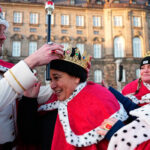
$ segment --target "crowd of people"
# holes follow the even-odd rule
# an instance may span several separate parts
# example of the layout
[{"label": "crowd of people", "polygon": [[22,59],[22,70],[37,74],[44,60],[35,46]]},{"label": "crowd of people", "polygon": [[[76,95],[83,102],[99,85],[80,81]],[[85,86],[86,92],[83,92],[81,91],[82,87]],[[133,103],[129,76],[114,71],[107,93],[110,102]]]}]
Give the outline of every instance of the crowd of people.
[{"label": "crowd of people", "polygon": [[[64,51],[63,46],[55,43],[51,44],[45,44],[34,53],[19,62],[15,65],[4,61],[0,59],[0,150],[83,150],[150,150],[150,114],[149,110],[150,106],[150,56],[143,58],[140,64],[140,69],[141,77],[138,79],[126,85],[120,93],[112,87],[107,86],[105,82],[101,85],[87,80],[90,64],[90,56],[86,55],[85,53],[81,54],[79,49],[71,46]],[[50,62],[50,85],[42,86],[40,82],[32,70],[36,67],[48,64]],[[2,14],[0,14],[0,55],[1,53],[2,45],[6,39],[5,32],[9,26],[8,22],[4,19]]]}]

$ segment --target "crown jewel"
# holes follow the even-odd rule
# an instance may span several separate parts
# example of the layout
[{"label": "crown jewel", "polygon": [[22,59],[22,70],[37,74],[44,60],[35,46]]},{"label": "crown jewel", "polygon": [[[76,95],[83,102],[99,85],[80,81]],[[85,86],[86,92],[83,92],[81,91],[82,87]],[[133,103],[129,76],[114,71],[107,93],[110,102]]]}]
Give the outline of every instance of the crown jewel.
[{"label": "crown jewel", "polygon": [[64,52],[64,60],[75,64],[78,65],[83,68],[86,69],[88,68],[88,62],[90,62],[90,60],[91,56],[87,55],[85,51],[84,52],[81,56],[80,51],[78,48],[76,48],[68,47]]}]

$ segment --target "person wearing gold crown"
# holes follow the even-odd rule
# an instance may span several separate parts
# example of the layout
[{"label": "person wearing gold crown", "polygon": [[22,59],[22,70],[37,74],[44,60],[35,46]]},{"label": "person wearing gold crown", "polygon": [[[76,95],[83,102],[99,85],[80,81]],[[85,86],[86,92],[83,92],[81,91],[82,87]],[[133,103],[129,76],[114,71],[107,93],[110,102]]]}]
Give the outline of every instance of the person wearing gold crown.
[{"label": "person wearing gold crown", "polygon": [[[54,93],[48,102],[44,105],[38,106],[36,99],[37,95],[35,94],[31,96],[30,92],[25,93],[23,99],[19,102],[18,109],[18,128],[20,137],[26,146],[32,146],[33,144],[41,146],[40,149],[45,150],[107,150],[108,141],[103,139],[103,136],[98,135],[97,131],[100,130],[99,126],[106,118],[110,118],[114,117],[123,121],[127,119],[127,115],[122,106],[117,101],[113,95],[105,88],[100,85],[87,80],[87,70],[89,59],[89,57],[84,54],[82,56],[77,48],[70,48],[65,50],[63,59],[54,60],[50,62],[50,76],[51,80],[50,85]],[[34,93],[38,93],[38,87],[33,87],[32,91],[34,91]],[[106,129],[109,128],[107,124]]]}]

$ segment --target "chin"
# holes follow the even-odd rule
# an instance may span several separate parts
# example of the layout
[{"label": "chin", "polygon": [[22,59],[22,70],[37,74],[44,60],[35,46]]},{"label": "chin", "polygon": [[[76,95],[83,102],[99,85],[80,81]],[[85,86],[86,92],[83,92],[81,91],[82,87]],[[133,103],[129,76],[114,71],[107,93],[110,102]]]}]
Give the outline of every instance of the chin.
[{"label": "chin", "polygon": [[150,79],[143,79],[143,82],[148,83],[150,84]]}]

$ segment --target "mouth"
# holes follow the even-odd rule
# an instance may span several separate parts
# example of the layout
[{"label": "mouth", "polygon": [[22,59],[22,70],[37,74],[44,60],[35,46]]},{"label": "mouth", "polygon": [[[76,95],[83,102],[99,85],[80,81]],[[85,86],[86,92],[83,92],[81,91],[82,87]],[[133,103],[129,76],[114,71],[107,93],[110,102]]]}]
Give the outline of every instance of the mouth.
[{"label": "mouth", "polygon": [[55,90],[55,94],[58,96],[60,96],[60,95],[62,91],[63,90]]}]

